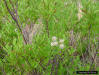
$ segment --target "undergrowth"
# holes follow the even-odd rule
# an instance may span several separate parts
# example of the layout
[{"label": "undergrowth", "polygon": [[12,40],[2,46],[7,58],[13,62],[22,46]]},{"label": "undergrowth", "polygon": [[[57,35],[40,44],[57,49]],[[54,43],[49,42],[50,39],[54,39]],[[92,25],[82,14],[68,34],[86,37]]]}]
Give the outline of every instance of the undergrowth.
[{"label": "undergrowth", "polygon": [[[82,9],[82,13],[83,17],[79,20],[78,21],[77,12],[78,14],[77,2],[78,0],[28,0],[22,0],[16,1],[18,0],[12,0],[12,3],[14,6],[18,2],[18,7],[17,11],[18,15],[18,20],[20,27],[20,28],[25,27],[26,24],[30,25],[31,22],[36,23],[38,18],[42,17],[43,29],[44,27],[43,33],[39,34],[40,35],[37,34],[33,39],[34,41],[30,44],[23,44],[24,38],[23,40],[22,34],[17,26],[15,21],[12,18],[10,14],[7,10],[4,1],[6,0],[1,0],[0,3],[0,75],[76,75],[76,71],[80,71],[99,70],[99,66],[95,66],[94,58],[93,58],[97,50],[98,52],[99,50],[99,22],[99,2],[93,2],[93,0],[82,0],[81,2],[83,7]],[[8,5],[11,10],[13,11],[13,7],[9,1],[11,1],[11,0],[7,0]],[[60,38],[64,40],[63,44],[60,45],[59,40],[60,42]],[[51,45],[53,38],[57,41]]]}]

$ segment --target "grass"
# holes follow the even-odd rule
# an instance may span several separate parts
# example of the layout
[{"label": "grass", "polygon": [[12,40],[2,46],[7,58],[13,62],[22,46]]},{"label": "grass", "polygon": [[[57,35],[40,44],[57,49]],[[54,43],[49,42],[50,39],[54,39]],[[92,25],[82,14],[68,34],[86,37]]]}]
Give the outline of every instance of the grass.
[{"label": "grass", "polygon": [[[96,70],[98,71],[99,66],[95,67],[96,62],[92,63],[93,61],[92,57],[88,57],[90,56],[94,56],[95,54],[94,50],[95,51],[99,50],[98,46],[99,34],[99,29],[98,31],[99,25],[98,26],[99,22],[98,23],[99,17],[98,13],[99,11],[99,2],[93,3],[93,1],[91,0],[85,0],[81,1],[83,6],[82,11],[83,9],[83,16],[79,21],[77,15],[78,11],[77,4],[77,0],[73,1],[67,0],[31,0],[33,1],[25,0],[21,0],[19,1],[18,1],[18,7],[17,11],[18,15],[17,18],[19,15],[18,21],[20,28],[24,28],[28,23],[28,25],[38,23],[38,24],[40,23],[36,21],[40,18],[42,18],[43,28],[43,33],[37,34],[33,39],[33,40],[32,44],[23,44],[24,39],[23,38],[22,34],[17,26],[16,21],[12,19],[12,18],[6,8],[4,1],[0,1],[0,51],[0,74],[3,75],[53,75],[76,75],[75,71],[83,71]],[[52,38],[55,35],[57,39],[57,43],[60,39],[64,39],[64,48],[62,49],[59,48],[60,43],[56,46],[51,46]],[[13,4],[15,8],[16,7],[15,3],[17,3],[17,1],[12,1],[12,3],[7,0],[7,3],[10,9],[13,11],[13,6],[10,5]],[[87,66],[81,66],[85,64]]]}]

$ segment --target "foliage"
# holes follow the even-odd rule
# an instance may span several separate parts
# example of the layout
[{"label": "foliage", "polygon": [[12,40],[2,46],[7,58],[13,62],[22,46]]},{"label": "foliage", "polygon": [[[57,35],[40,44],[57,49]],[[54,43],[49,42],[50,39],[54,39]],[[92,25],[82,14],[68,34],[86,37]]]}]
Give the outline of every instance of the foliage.
[{"label": "foliage", "polygon": [[[24,45],[22,35],[17,27],[15,22],[11,17],[4,4],[4,0],[1,0],[0,3],[0,51],[0,75],[4,75],[5,73],[8,75],[26,75],[30,74],[32,75],[36,73],[40,75],[76,75],[75,71],[80,70],[90,70],[91,64],[87,58],[87,56],[84,57],[86,58],[88,63],[83,63],[81,58],[84,53],[86,53],[87,48],[89,51],[89,56],[92,52],[97,50],[97,46],[99,46],[97,43],[99,39],[99,24],[98,26],[99,22],[98,23],[99,17],[99,4],[98,0],[95,4],[92,0],[81,0],[82,4],[84,7],[82,8],[83,12],[83,16],[80,21],[79,19],[78,21],[77,15],[78,11],[77,4],[77,0],[74,1],[70,0],[30,0],[32,1],[26,0],[19,0],[18,3],[18,14],[20,23],[20,27],[25,27],[26,24],[30,24],[30,23],[31,22],[35,23],[36,23],[37,19],[41,17],[43,18],[44,29],[43,33],[34,37],[34,40],[32,44],[28,44]],[[51,46],[52,39],[53,35],[57,37],[57,41],[59,41],[59,39],[64,39],[64,49],[60,49],[59,46]],[[9,6],[11,10],[12,8],[12,7],[8,0],[7,1]],[[74,39],[74,43],[70,46],[70,40],[72,43]],[[12,0],[13,4],[18,0]],[[70,31],[73,30],[73,32],[72,37]],[[47,30],[48,32],[49,30],[49,38],[48,35]],[[73,40],[69,39],[73,37]],[[82,66],[84,64],[87,66]],[[30,22],[29,22],[28,21],[30,18]],[[99,67],[95,68],[98,69]],[[74,54],[77,53],[76,55]]]}]

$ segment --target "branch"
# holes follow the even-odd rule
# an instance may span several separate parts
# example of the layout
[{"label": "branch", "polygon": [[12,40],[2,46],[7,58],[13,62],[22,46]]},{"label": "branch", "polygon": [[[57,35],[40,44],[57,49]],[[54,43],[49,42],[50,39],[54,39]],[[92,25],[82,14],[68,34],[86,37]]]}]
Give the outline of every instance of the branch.
[{"label": "branch", "polygon": [[8,7],[6,0],[4,0],[5,5],[7,9],[14,21],[16,21],[16,19],[14,13],[12,12],[11,11]]},{"label": "branch", "polygon": [[46,29],[48,36],[49,39],[49,30],[48,19],[46,22]]},{"label": "branch", "polygon": [[[8,6],[6,0],[3,0],[6,7],[13,20],[15,21],[23,37],[25,44],[27,44],[27,42],[25,38],[23,32],[22,34],[22,30],[19,25],[18,21],[16,17],[18,15],[15,16],[13,12],[12,13]],[[14,9],[15,10],[14,6],[13,5],[12,3],[12,5]],[[10,1],[10,3],[11,3],[11,2]],[[16,12],[17,12],[17,11],[16,10]]]}]

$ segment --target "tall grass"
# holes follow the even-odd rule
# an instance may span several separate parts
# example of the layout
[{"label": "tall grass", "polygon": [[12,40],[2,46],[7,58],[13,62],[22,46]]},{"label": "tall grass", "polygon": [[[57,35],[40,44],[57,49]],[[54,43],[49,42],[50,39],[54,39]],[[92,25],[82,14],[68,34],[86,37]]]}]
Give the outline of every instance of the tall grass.
[{"label": "tall grass", "polygon": [[[22,34],[17,26],[16,22],[12,18],[10,14],[7,10],[5,5],[4,0],[1,0],[0,3],[0,74],[3,75],[76,75],[76,71],[81,71],[98,70],[99,66],[95,66],[97,62],[94,62],[95,58],[96,51],[98,51],[99,49],[99,43],[98,45],[99,37],[99,21],[98,23],[99,17],[99,2],[93,2],[93,0],[81,0],[81,3],[83,7],[81,8],[82,12],[82,16],[79,21],[77,16],[78,12],[78,8],[77,4],[78,0],[28,0],[19,0],[18,3],[18,7],[17,11],[18,15],[18,19],[19,27],[23,29],[26,25],[37,24],[39,18],[42,18],[43,28],[43,33],[38,34],[33,37],[33,39],[32,44],[26,44],[24,45],[23,41],[25,40],[23,39]],[[53,35],[57,38],[58,45],[55,46],[51,45]],[[61,50],[59,41],[60,39],[64,39],[64,46]],[[7,3],[10,9],[13,11],[13,7],[12,7],[10,2],[7,0]],[[12,0],[12,4],[16,7],[15,3],[17,3],[17,0]]]}]

